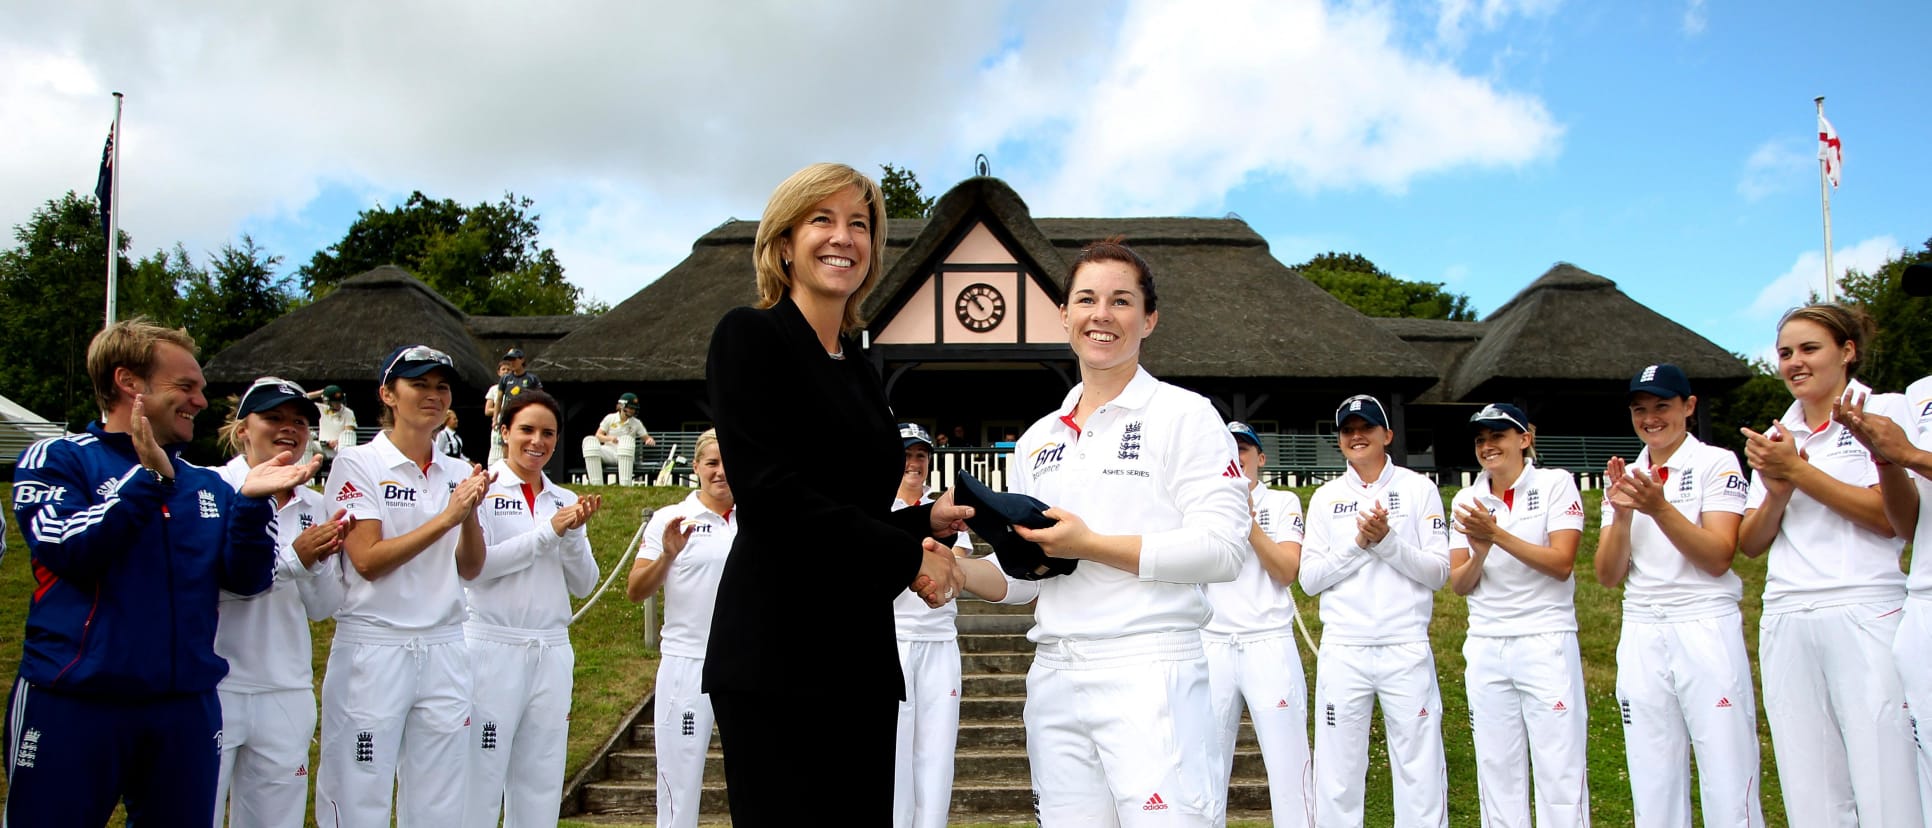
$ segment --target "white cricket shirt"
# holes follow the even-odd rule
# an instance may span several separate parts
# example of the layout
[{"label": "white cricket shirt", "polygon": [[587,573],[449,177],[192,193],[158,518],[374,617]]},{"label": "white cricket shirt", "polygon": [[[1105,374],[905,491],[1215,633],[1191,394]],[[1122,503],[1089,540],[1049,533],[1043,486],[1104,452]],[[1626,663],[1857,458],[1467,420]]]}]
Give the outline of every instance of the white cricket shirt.
[{"label": "white cricket shirt", "polygon": [[[324,509],[344,508],[353,519],[381,521],[383,540],[398,537],[427,523],[446,507],[451,491],[470,474],[470,464],[432,451],[430,466],[422,469],[398,450],[385,430],[367,444],[342,450],[336,458],[324,490]],[[425,630],[461,624],[466,618],[464,588],[453,560],[461,532],[460,526],[447,531],[409,561],[373,581],[367,580],[346,560],[341,567],[347,594],[336,616],[339,621],[396,629]]]},{"label": "white cricket shirt", "polygon": [[[1742,595],[1741,579],[1732,569],[1714,577],[1701,569],[1681,552],[1648,514],[1632,513],[1630,529],[1630,568],[1624,584],[1624,612],[1655,620],[1680,621],[1713,617],[1737,611]],[[1692,524],[1702,526],[1702,514],[1719,512],[1743,514],[1749,486],[1734,452],[1704,443],[1688,434],[1663,465],[1653,465],[1648,446],[1640,452],[1630,468],[1643,470],[1662,486],[1666,502]],[[1600,526],[1606,528],[1616,523],[1616,511],[1607,504],[1602,508]]]},{"label": "white cricket shirt", "polygon": [[[229,662],[229,672],[219,685],[219,690],[244,693],[313,689],[310,622],[330,617],[344,598],[338,553],[316,563],[313,568],[303,567],[292,543],[305,530],[328,519],[334,510],[325,510],[323,496],[304,486],[297,486],[293,497],[278,509],[270,530],[277,534],[277,550],[272,587],[253,596],[242,596],[224,590],[219,593],[215,652]],[[239,456],[215,470],[223,479],[238,490],[250,470],[245,457]]]},{"label": "white cricket shirt", "polygon": [[[1295,615],[1294,601],[1290,587],[1276,581],[1262,565],[1259,556],[1250,548],[1238,576],[1233,582],[1205,584],[1204,591],[1213,613],[1203,629],[1203,639],[1226,642],[1235,636],[1272,633],[1291,634]],[[1273,542],[1302,542],[1304,533],[1304,521],[1299,498],[1292,492],[1257,486],[1249,492],[1255,521]]]},{"label": "white cricket shirt", "polygon": [[[1483,563],[1478,585],[1467,597],[1469,635],[1501,637],[1577,631],[1574,606],[1574,575],[1558,580],[1537,571],[1497,544],[1492,546]],[[1502,497],[1492,493],[1490,472],[1483,471],[1471,486],[1461,489],[1450,504],[1450,549],[1471,550],[1471,541],[1457,530],[1454,518],[1466,504],[1478,504],[1494,516],[1500,528],[1532,545],[1547,546],[1552,531],[1584,529],[1585,515],[1582,501],[1571,474],[1563,469],[1544,469],[1527,460],[1524,470]]]},{"label": "white cricket shirt", "polygon": [[[1324,625],[1323,640],[1356,646],[1427,642],[1434,592],[1446,583],[1449,566],[1448,540],[1440,491],[1431,480],[1389,461],[1376,481],[1366,484],[1351,465],[1342,476],[1326,482],[1315,492],[1308,507],[1300,581],[1305,592],[1320,596],[1320,612]],[[1369,512],[1379,501],[1388,512],[1389,531],[1381,541],[1366,549],[1355,546],[1357,516]]]},{"label": "white cricket shirt", "polygon": [[638,559],[655,561],[663,555],[662,533],[673,517],[685,517],[687,544],[673,562],[664,584],[665,599],[664,624],[661,633],[661,651],[663,655],[702,660],[705,656],[719,581],[738,528],[735,509],[724,515],[717,514],[703,505],[695,490],[681,502],[657,510],[648,522]]},{"label": "white cricket shirt", "polygon": [[1099,639],[1159,632],[1198,631],[1210,614],[1199,584],[1234,580],[1247,556],[1248,499],[1232,436],[1210,402],[1198,395],[1160,381],[1141,368],[1117,398],[1095,409],[1082,430],[1070,420],[1085,384],[1074,386],[1057,410],[1033,424],[1017,442],[1008,479],[1010,488],[1079,516],[1096,534],[1141,536],[1139,574],[1091,561],[1082,561],[1073,573],[1042,580],[1030,640]]},{"label": "white cricket shirt", "polygon": [[[1919,597],[1932,597],[1932,548],[1932,482],[1917,473],[1911,472],[1919,494],[1919,517],[1913,539],[1914,556],[1907,582],[1907,593]],[[1909,419],[1899,423],[1920,449],[1932,451],[1932,376],[1919,379],[1907,387],[1904,397],[1908,406]]]},{"label": "white cricket shirt", "polygon": [[318,442],[327,443],[341,438],[340,448],[346,448],[356,444],[356,436],[354,432],[356,421],[354,413],[345,403],[338,411],[332,412],[326,404],[322,404],[317,429]]},{"label": "white cricket shirt", "polygon": [[531,497],[504,459],[490,467],[497,477],[478,510],[487,550],[484,567],[478,576],[467,584],[468,621],[495,626],[528,630],[557,630],[567,628],[571,617],[570,596],[585,597],[596,587],[599,571],[583,526],[558,535],[549,522],[556,512],[575,503],[579,496],[544,477],[542,490]]},{"label": "white cricket shirt", "polygon": [[[1771,546],[1764,600],[1765,614],[1849,604],[1903,600],[1906,577],[1898,565],[1904,540],[1882,537],[1830,511],[1826,506],[1801,490],[1792,493]],[[1813,466],[1841,481],[1864,488],[1878,484],[1877,471],[1866,448],[1844,426],[1830,420],[1816,432],[1805,424],[1801,404],[1794,401],[1780,421],[1787,435]],[[1902,394],[1871,394],[1865,408],[1903,423],[1914,421]],[[1768,493],[1754,470],[1746,505],[1747,510],[1759,508]],[[1854,380],[1848,388],[1856,393],[1870,394],[1868,387]]]},{"label": "white cricket shirt", "polygon": [[628,435],[635,441],[640,443],[649,435],[648,431],[637,417],[621,418],[617,412],[606,414],[600,422],[599,429],[609,436],[619,438]]}]

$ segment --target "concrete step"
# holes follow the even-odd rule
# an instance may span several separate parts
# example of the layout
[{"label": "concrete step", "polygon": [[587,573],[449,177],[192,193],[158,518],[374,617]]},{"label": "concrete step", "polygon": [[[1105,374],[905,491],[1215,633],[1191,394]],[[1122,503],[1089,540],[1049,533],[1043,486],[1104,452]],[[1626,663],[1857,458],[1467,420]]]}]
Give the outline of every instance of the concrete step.
[{"label": "concrete step", "polygon": [[[628,781],[654,782],[657,776],[657,765],[654,752],[648,749],[615,751],[608,755],[607,781]],[[704,778],[707,784],[723,785],[725,779],[722,752],[714,749],[707,754],[704,773]]]},{"label": "concrete step", "polygon": [[[972,721],[962,719],[957,739],[957,749],[961,751],[983,749],[1011,749],[1023,752],[1026,744],[1025,726],[1020,720],[990,722],[986,721]],[[1237,730],[1235,746],[1237,750],[1256,748],[1258,744],[1251,723],[1244,718]]]},{"label": "concrete step", "polygon": [[1031,653],[1008,652],[1004,653],[962,653],[962,673],[994,673],[1024,676],[1030,668],[1033,658]]},{"label": "concrete step", "polygon": [[[653,750],[655,745],[653,724],[638,724],[633,727],[631,732],[632,748],[647,751]],[[715,727],[712,731],[708,749],[714,752],[721,750],[721,741]]]},{"label": "concrete step", "polygon": [[[1034,644],[1026,639],[1023,629],[1017,632],[983,633],[963,633],[958,636],[957,642],[962,654],[971,653],[1019,653],[1031,655],[1035,648]],[[988,616],[995,618],[1002,616]]]},{"label": "concrete step", "polygon": [[[656,814],[656,785],[654,779],[643,781],[606,781],[585,785],[583,799],[586,813],[599,815]],[[712,783],[708,779],[701,793],[700,813],[706,814],[724,815],[728,813],[728,800],[723,782]]]},{"label": "concrete step", "polygon": [[963,694],[968,697],[985,696],[1023,696],[1025,692],[1025,674],[968,673],[962,675]]},{"label": "concrete step", "polygon": [[970,721],[990,723],[999,722],[1022,722],[1024,713],[1025,698],[1021,696],[979,696],[967,695],[961,699],[960,717],[962,722]]},{"label": "concrete step", "polygon": [[[955,782],[952,813],[955,817],[970,816],[972,821],[990,821],[1010,819],[1031,819],[1033,812],[1031,783],[980,782]],[[1229,811],[1245,814],[1259,811],[1261,819],[1266,819],[1270,804],[1268,788],[1264,779],[1250,779],[1236,778],[1229,789],[1228,805]]]},{"label": "concrete step", "polygon": [[1034,622],[1032,615],[987,613],[983,614],[970,614],[963,612],[955,618],[957,628],[961,634],[990,633],[1012,633],[1023,634],[1033,626]]},{"label": "concrete step", "polygon": [[[955,751],[955,775],[956,785],[964,781],[991,782],[999,781],[1014,784],[1024,784],[1030,780],[1030,764],[1023,748],[992,748],[970,749],[962,747]],[[1264,762],[1257,746],[1237,747],[1234,754],[1233,779],[1265,782],[1266,774]]]},{"label": "concrete step", "polygon": [[1034,603],[1020,604],[999,604],[973,599],[956,601],[960,616],[977,615],[1018,615],[1032,617],[1034,610]]}]

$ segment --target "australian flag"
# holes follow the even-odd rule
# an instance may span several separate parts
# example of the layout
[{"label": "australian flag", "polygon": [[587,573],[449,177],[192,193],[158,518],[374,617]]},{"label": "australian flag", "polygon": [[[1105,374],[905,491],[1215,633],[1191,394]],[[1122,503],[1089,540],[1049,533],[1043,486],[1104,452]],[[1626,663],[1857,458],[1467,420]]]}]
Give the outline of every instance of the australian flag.
[{"label": "australian flag", "polygon": [[[100,166],[95,192],[99,206],[104,234],[109,233],[112,226],[110,221],[113,191],[113,163],[117,124],[111,124],[106,141]],[[114,239],[108,238],[108,245],[111,251],[114,245]]]}]

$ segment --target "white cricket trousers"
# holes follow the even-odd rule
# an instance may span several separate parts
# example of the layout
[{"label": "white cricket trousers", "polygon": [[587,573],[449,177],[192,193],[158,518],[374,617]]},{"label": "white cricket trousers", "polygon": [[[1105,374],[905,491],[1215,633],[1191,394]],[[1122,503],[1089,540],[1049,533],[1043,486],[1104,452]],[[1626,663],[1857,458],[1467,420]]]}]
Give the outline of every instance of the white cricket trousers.
[{"label": "white cricket trousers", "polygon": [[1616,692],[1626,744],[1627,767],[1637,828],[1688,828],[1691,824],[1690,762],[1694,748],[1703,825],[1730,828],[1762,828],[1765,824],[1760,797],[1760,760],[1754,685],[1745,646],[1741,614],[1735,609],[1707,618],[1675,620],[1626,603],[1617,653]]},{"label": "white cricket trousers", "polygon": [[483,679],[475,683],[469,738],[470,746],[468,800],[464,826],[496,826],[500,816],[505,827],[554,826],[559,818],[573,681],[574,653],[566,630],[515,629],[471,622],[464,625],[472,674]]},{"label": "white cricket trousers", "polygon": [[620,437],[615,445],[601,443],[594,434],[583,438],[581,448],[586,466],[586,479],[590,485],[606,485],[604,463],[612,464],[619,486],[632,486],[635,469],[635,439],[627,435]]},{"label": "white cricket trousers", "polygon": [[1918,773],[1922,818],[1925,825],[1932,826],[1932,596],[1909,595],[1905,603],[1901,621],[1894,639],[1892,654],[1910,708],[1909,712],[1918,752]]},{"label": "white cricket trousers", "polygon": [[471,686],[469,657],[459,624],[426,630],[395,630],[339,621],[322,688],[322,742],[315,808],[316,823],[323,828],[360,828],[389,825],[394,795],[396,824],[401,828],[448,825],[463,810],[468,774],[468,732]]},{"label": "white cricket trousers", "polygon": [[654,749],[657,772],[656,787],[656,825],[660,828],[694,828],[699,824],[703,783],[712,737],[715,718],[709,696],[701,691],[703,659],[664,655],[657,671],[654,699]]},{"label": "white cricket trousers", "polygon": [[215,798],[214,828],[229,824],[238,828],[261,826],[295,828],[302,827],[307,804],[309,776],[309,750],[317,723],[317,705],[314,690],[304,689],[258,692],[235,692],[217,689],[222,711],[222,743]]},{"label": "white cricket trousers", "polygon": [[1314,711],[1315,723],[1314,799],[1317,825],[1355,827],[1364,825],[1364,797],[1371,716],[1378,699],[1382,709],[1392,778],[1394,811],[1398,828],[1440,828],[1447,825],[1446,763],[1440,729],[1442,708],[1433,655],[1427,642],[1381,645],[1324,644],[1318,652]]},{"label": "white cricket trousers", "polygon": [[1032,784],[1041,828],[1072,826],[1217,826],[1225,822],[1226,788],[1214,789],[1220,758],[1219,736],[1212,720],[1208,673],[1198,631],[1141,634],[1108,639],[1039,643],[1027,679],[1025,719]]},{"label": "white cricket trousers", "polygon": [[1226,790],[1230,784],[1241,715],[1244,705],[1251,719],[1267,775],[1273,824],[1279,828],[1314,825],[1313,803],[1308,795],[1314,771],[1308,736],[1307,685],[1292,629],[1255,637],[1231,636],[1225,640],[1203,636],[1203,644],[1209,667],[1212,708],[1219,730],[1223,760],[1217,789]]},{"label": "white cricket trousers", "polygon": [[957,641],[899,641],[898,645],[907,699],[899,703],[895,757],[894,828],[943,828],[948,824],[961,705],[961,658]]},{"label": "white cricket trousers", "polygon": [[1762,616],[1759,654],[1765,701],[1789,825],[1798,826],[1858,825],[1867,828],[1922,827],[1917,774],[1917,758],[1904,694],[1891,654],[1902,611],[1900,600],[1805,609]]},{"label": "white cricket trousers", "polygon": [[1466,684],[1476,755],[1482,825],[1491,828],[1531,828],[1532,777],[1536,828],[1587,828],[1590,824],[1587,772],[1587,709],[1579,650],[1575,632],[1561,632],[1502,637],[1471,635],[1465,640]]}]

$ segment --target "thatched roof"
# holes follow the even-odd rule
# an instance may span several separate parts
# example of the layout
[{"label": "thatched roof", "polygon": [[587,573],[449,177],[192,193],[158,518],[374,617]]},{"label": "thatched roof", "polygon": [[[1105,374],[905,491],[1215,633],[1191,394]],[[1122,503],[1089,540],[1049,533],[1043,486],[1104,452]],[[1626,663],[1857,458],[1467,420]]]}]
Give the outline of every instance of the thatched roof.
[{"label": "thatched roof", "polygon": [[[1400,338],[1437,368],[1438,376],[1449,377],[1461,361],[1481,340],[1486,329],[1484,323],[1428,319],[1386,318],[1371,318],[1375,326]],[[1438,403],[1455,401],[1448,396],[1450,389],[1447,382],[1438,382],[1412,400],[1417,403]]]},{"label": "thatched roof", "polygon": [[1559,263],[1484,320],[1484,335],[1446,380],[1451,400],[1498,398],[1517,383],[1587,383],[1625,381],[1649,363],[1670,362],[1680,365],[1693,380],[1714,381],[1720,388],[1742,382],[1750,376],[1749,366],[1716,344],[1628,297],[1610,280],[1567,263]]},{"label": "thatched roof", "polygon": [[[973,225],[983,221],[1022,263],[1047,277],[1057,297],[1064,294],[1067,262],[1087,242],[1120,234],[1155,267],[1164,315],[1143,356],[1149,370],[1163,377],[1381,378],[1421,387],[1434,382],[1439,371],[1413,349],[1280,263],[1260,236],[1239,219],[1155,218],[1033,219],[1023,201],[1002,180],[974,177],[951,189],[936,202],[930,219],[889,221],[885,274],[863,310],[876,323],[905,300],[904,296]],[[711,329],[727,309],[756,300],[751,254],[756,222],[732,220],[701,237],[683,262],[615,308],[556,343],[534,365],[545,377],[561,381],[700,380]]]},{"label": "thatched roof", "polygon": [[521,348],[531,360],[539,357],[550,345],[580,328],[595,317],[591,315],[572,315],[538,316],[468,316],[468,328],[481,347],[487,361],[493,362],[511,348]]},{"label": "thatched roof", "polygon": [[467,317],[460,309],[399,267],[386,265],[344,280],[331,294],[279,318],[216,354],[203,369],[212,384],[246,383],[259,376],[271,374],[311,385],[350,380],[375,381],[379,361],[399,344],[426,344],[450,353],[461,382],[475,388],[485,388],[494,381],[494,357],[486,366],[478,344],[466,328]]}]

